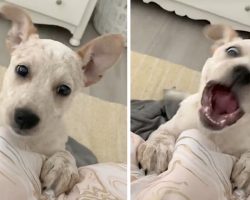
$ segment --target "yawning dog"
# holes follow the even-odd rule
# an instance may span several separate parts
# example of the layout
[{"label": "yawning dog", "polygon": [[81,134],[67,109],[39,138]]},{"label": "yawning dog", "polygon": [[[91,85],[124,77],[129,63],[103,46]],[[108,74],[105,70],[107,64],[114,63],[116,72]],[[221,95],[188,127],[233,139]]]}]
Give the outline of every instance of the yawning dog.
[{"label": "yawning dog", "polygon": [[115,63],[122,53],[123,47],[123,40],[121,35],[115,34],[107,35],[96,38],[82,47],[76,52],[65,45],[57,41],[46,39],[40,39],[36,29],[33,24],[30,18],[23,10],[13,6],[5,5],[0,8],[0,15],[11,21],[12,25],[7,37],[6,42],[11,55],[10,65],[7,70],[3,81],[3,85],[0,96],[1,104],[0,114],[1,118],[1,126],[8,127],[14,132],[11,136],[17,143],[19,147],[48,156],[42,167],[41,177],[43,188],[53,189],[56,195],[69,190],[77,182],[79,177],[76,165],[75,160],[71,154],[65,150],[65,144],[68,138],[63,124],[62,117],[64,112],[70,104],[76,93],[81,91],[82,88],[89,86],[99,81],[102,77],[105,71]]},{"label": "yawning dog", "polygon": [[250,80],[250,40],[240,38],[236,32],[228,26],[220,25],[212,25],[205,28],[204,32],[207,37],[215,42],[212,47],[213,53],[212,57],[207,60],[203,68],[199,90],[197,93],[186,98],[181,104],[179,109],[174,117],[169,121],[158,128],[145,143],[140,146],[138,150],[138,159],[144,169],[148,170],[148,172],[153,172],[160,173],[166,170],[172,155],[176,140],[182,131],[195,128],[198,129],[212,139],[224,153],[227,153],[238,157],[239,159],[235,165],[231,177],[236,187],[243,189],[249,194],[250,192],[250,144]]}]

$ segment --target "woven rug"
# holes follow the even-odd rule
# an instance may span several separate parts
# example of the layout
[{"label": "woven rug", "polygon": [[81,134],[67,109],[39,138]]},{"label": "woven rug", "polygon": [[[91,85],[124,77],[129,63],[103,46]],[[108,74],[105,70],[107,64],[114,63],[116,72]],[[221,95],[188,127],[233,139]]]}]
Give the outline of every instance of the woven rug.
[{"label": "woven rug", "polygon": [[175,88],[180,91],[192,93],[196,92],[198,88],[200,79],[200,72],[191,69],[184,66],[179,65],[154,57],[142,54],[136,52],[132,52],[131,55],[131,98],[144,100],[149,99],[153,99],[157,100],[163,98],[163,89],[168,89]]}]

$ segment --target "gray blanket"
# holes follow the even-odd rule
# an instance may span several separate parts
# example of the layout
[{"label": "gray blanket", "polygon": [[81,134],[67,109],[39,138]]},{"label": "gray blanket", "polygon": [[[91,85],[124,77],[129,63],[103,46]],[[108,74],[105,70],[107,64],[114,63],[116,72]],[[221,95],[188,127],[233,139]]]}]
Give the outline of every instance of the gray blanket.
[{"label": "gray blanket", "polygon": [[155,130],[162,124],[171,119],[175,114],[179,107],[180,102],[185,98],[186,98],[188,94],[176,91],[177,90],[166,90],[165,92],[164,99],[159,101],[151,100],[131,100],[131,131],[136,134],[140,135],[144,140],[147,140],[151,133]]},{"label": "gray blanket", "polygon": [[66,149],[73,155],[76,160],[77,165],[78,167],[83,166],[94,164],[98,162],[96,156],[87,148],[81,144],[77,142],[77,141],[70,137],[69,136],[68,142],[66,144]]}]

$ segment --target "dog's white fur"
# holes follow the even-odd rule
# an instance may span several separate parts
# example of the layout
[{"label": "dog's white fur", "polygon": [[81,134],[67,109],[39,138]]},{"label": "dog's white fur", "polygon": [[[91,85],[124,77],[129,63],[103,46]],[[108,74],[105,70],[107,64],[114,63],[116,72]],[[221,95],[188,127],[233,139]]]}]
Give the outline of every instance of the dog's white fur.
[{"label": "dog's white fur", "polygon": [[[101,79],[106,69],[112,66],[121,55],[123,47],[123,40],[121,35],[116,34],[103,36],[89,42],[76,52],[59,42],[47,39],[40,39],[36,30],[32,23],[30,18],[25,12],[18,8],[6,5],[0,8],[0,14],[12,21],[12,27],[9,32],[6,42],[11,54],[11,60],[3,81],[3,85],[0,96],[1,106],[0,113],[2,126],[11,128],[14,121],[14,110],[17,108],[29,108],[39,116],[40,120],[39,124],[30,130],[25,130],[25,136],[18,135],[12,129],[12,139],[16,141],[16,145],[26,149],[46,155],[48,158],[45,162],[42,170],[41,177],[44,186],[48,188],[52,187],[57,195],[70,189],[78,181],[78,174],[74,158],[65,149],[65,145],[68,136],[63,125],[62,116],[65,111],[70,104],[75,94],[85,87],[95,83]],[[62,97],[56,94],[56,87],[61,84],[67,84],[71,89],[71,94],[66,97]],[[29,67],[29,75],[25,78],[18,76],[15,72],[16,66],[21,64]]]},{"label": "dog's white fur", "polygon": [[[140,146],[138,152],[138,159],[144,169],[146,169],[150,172],[160,173],[167,169],[168,163],[171,158],[175,143],[175,141],[182,131],[193,128],[197,128],[213,140],[223,152],[240,157],[239,161],[236,164],[232,176],[234,182],[237,187],[245,189],[248,194],[250,193],[250,153],[247,151],[250,150],[250,93],[249,95],[250,85],[242,87],[236,92],[239,99],[241,108],[244,110],[245,114],[234,124],[219,131],[215,131],[205,128],[202,124],[200,120],[198,111],[201,106],[201,96],[206,83],[212,80],[225,84],[230,82],[230,76],[232,69],[238,65],[248,66],[250,70],[250,40],[244,40],[238,37],[236,32],[229,27],[221,25],[213,25],[205,29],[206,36],[215,41],[213,48],[213,56],[207,60],[203,68],[199,91],[195,94],[188,97],[182,102],[176,115],[169,121],[158,128],[145,143]],[[233,59],[226,56],[225,49],[231,46],[240,46],[242,55]]]}]

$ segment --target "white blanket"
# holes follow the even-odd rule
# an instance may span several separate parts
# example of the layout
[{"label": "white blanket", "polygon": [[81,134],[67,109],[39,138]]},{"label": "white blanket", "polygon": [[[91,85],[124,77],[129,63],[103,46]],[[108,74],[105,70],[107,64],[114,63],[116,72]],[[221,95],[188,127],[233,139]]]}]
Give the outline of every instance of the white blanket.
[{"label": "white blanket", "polygon": [[145,176],[142,171],[139,170],[136,158],[136,152],[138,145],[144,141],[133,134],[132,133],[131,164],[132,170],[131,177],[132,183],[131,187],[133,200],[185,200],[224,200],[239,199],[237,200],[245,199],[243,193],[237,193],[241,197],[232,196],[232,187],[230,179],[232,168],[236,159],[235,157],[220,152],[220,151],[215,145],[215,144],[202,134],[195,130],[189,130],[182,133],[178,139],[175,148],[172,159],[170,163],[167,171],[159,175],[153,175]]},{"label": "white blanket", "polygon": [[[7,129],[0,128],[0,200],[54,200],[54,198],[51,198],[41,195],[41,186],[39,178],[42,165],[45,157],[42,155],[22,150],[16,146],[11,138],[11,134]],[[68,194],[62,194],[57,198],[55,200],[65,200],[88,199],[97,199],[118,200],[126,200],[126,189],[127,185],[126,180],[126,166],[121,164],[107,163],[103,163],[79,168],[80,180]]]}]

